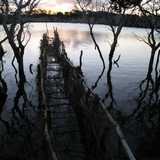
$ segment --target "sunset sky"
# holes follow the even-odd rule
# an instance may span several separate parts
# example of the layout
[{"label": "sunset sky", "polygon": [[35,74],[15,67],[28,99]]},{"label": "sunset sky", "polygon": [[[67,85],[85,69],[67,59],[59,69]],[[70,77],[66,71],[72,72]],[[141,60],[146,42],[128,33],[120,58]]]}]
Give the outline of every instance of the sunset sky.
[{"label": "sunset sky", "polygon": [[75,0],[41,0],[41,2],[38,7],[39,8],[48,10],[52,10],[54,12],[59,12],[59,11],[63,12],[72,11],[70,10],[74,9],[74,4]]}]

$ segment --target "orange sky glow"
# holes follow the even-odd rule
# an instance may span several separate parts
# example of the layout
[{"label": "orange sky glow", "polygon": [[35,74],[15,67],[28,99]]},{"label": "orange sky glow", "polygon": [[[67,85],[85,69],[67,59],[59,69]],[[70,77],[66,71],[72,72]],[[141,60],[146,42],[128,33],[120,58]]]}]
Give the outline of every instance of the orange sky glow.
[{"label": "orange sky glow", "polygon": [[73,8],[74,10],[74,6],[75,0],[41,0],[40,5],[39,3],[38,8],[47,10],[51,10],[53,12],[61,12],[65,13],[63,12],[68,12],[72,10]]}]

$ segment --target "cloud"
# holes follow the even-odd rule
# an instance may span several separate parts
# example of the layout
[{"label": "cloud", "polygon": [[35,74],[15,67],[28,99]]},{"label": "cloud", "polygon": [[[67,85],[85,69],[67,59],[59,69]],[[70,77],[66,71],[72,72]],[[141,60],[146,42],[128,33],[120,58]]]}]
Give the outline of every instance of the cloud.
[{"label": "cloud", "polygon": [[74,3],[74,0],[54,0],[58,3]]},{"label": "cloud", "polygon": [[46,9],[49,10],[49,9],[57,12],[58,11],[63,11],[61,12],[68,11],[69,11],[73,9],[74,8],[74,4],[75,0],[41,0],[40,4],[39,4],[38,8]]}]

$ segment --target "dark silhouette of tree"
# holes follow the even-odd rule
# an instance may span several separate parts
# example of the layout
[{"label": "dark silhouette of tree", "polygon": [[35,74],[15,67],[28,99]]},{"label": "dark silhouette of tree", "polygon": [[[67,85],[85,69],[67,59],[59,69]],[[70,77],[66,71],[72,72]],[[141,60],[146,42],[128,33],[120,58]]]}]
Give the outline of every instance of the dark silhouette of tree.
[{"label": "dark silhouette of tree", "polygon": [[156,37],[160,34],[159,29],[159,28],[157,25],[157,17],[159,16],[160,6],[159,0],[157,1],[142,1],[140,5],[139,3],[139,12],[141,12],[141,14],[147,17],[147,19],[149,26],[149,32],[147,33],[147,37],[146,39],[142,38],[140,39],[150,47],[151,51],[148,67],[148,70],[145,79],[141,82],[139,87],[140,89],[140,94],[138,100],[138,105],[137,107],[131,115],[132,116],[136,114],[142,109],[143,111],[145,105],[144,104],[147,98],[147,105],[150,106],[157,106],[159,103],[159,88],[160,82],[159,84],[160,76],[159,68],[160,48],[160,40]]},{"label": "dark silhouette of tree", "polygon": [[116,10],[119,12],[121,12],[121,10],[126,9],[132,8],[137,6],[143,1],[141,0],[110,0],[110,2],[112,5],[115,11]]},{"label": "dark silhouette of tree", "polygon": [[7,93],[8,87],[7,89],[7,84],[2,76],[2,72],[4,71],[0,71],[0,113],[6,101],[7,97]]},{"label": "dark silhouette of tree", "polygon": [[[40,0],[26,0],[28,1],[22,0],[18,1],[18,0],[11,1],[7,0],[1,0],[0,2],[1,6],[0,8],[3,15],[3,22],[2,20],[4,30],[7,36],[9,44],[13,50],[15,58],[16,58],[18,64],[19,78],[20,81],[26,81],[26,78],[24,73],[23,60],[24,52],[25,48],[28,43],[31,36],[23,20],[22,15],[24,15],[25,13],[26,16],[31,14],[34,8],[38,5],[39,1]],[[13,22],[9,25],[8,26],[9,20],[9,15],[11,12],[11,10],[14,18]]]},{"label": "dark silhouette of tree", "polygon": [[132,3],[127,1],[124,3],[123,3],[119,1],[111,1],[113,0],[107,1],[81,0],[77,0],[78,5],[79,7],[83,12],[87,18],[88,20],[89,29],[91,37],[94,43],[95,47],[98,51],[98,52],[103,64],[103,68],[101,73],[98,77],[95,83],[92,87],[93,90],[97,87],[98,83],[102,77],[105,71],[105,63],[101,49],[98,43],[94,34],[94,26],[96,22],[96,18],[91,14],[94,14],[94,11],[101,12],[106,12],[109,14],[118,14],[119,16],[116,23],[119,26],[113,26],[114,22],[110,23],[111,33],[112,31],[113,38],[111,42],[108,60],[109,60],[109,63],[107,75],[107,82],[109,89],[106,95],[106,97],[110,96],[113,103],[114,99],[112,93],[111,70],[112,72],[113,63],[117,65],[119,68],[118,62],[120,59],[120,54],[116,60],[113,60],[114,54],[118,43],[118,39],[121,32],[125,24],[127,19],[126,19],[125,15],[130,13],[131,14],[132,14],[137,6],[137,3]]},{"label": "dark silhouette of tree", "polygon": [[3,70],[4,72],[3,61],[3,57],[6,52],[5,52],[2,44],[6,39],[5,37],[4,39],[0,41],[0,64],[1,62],[0,71],[0,109],[1,111],[5,103],[7,96],[7,89],[8,91],[7,86],[7,85],[3,77],[2,76]]}]

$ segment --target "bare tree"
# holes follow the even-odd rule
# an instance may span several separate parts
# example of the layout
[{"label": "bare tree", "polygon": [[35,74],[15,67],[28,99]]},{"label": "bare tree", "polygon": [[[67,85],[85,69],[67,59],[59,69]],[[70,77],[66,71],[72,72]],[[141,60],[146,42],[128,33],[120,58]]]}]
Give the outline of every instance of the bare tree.
[{"label": "bare tree", "polygon": [[0,71],[0,113],[1,113],[3,106],[5,103],[7,96],[7,84],[2,76],[3,69],[1,70]]},{"label": "bare tree", "polygon": [[[146,1],[141,3],[139,6],[140,12],[141,10],[142,15],[146,16],[148,21],[148,26],[150,29],[150,30],[147,36],[147,39],[143,39],[143,40],[151,49],[151,53],[150,62],[149,66],[151,66],[148,71],[147,76],[148,79],[150,75],[153,70],[153,67],[155,55],[160,48],[160,43],[159,38],[160,32],[158,24],[158,18],[160,10],[160,0],[148,0],[146,3]],[[157,65],[154,67],[158,67],[158,63]],[[159,56],[157,53],[157,57]]]},{"label": "bare tree", "polygon": [[98,51],[103,63],[103,68],[101,73],[92,89],[94,89],[96,88],[99,81],[103,75],[105,70],[105,64],[102,52],[100,47],[97,41],[96,40],[93,29],[96,22],[96,19],[93,18],[95,17],[89,14],[91,12],[98,11],[107,12],[111,14],[117,15],[116,22],[116,27],[114,22],[109,22],[109,26],[112,33],[112,39],[110,45],[109,58],[108,56],[109,61],[109,64],[107,74],[107,80],[108,90],[103,100],[110,99],[111,99],[110,107],[111,106],[112,107],[115,102],[115,100],[113,96],[113,88],[111,79],[112,79],[111,73],[112,71],[113,64],[116,64],[118,67],[118,62],[120,58],[120,54],[116,60],[113,60],[115,51],[118,43],[118,39],[125,24],[127,19],[126,18],[126,13],[128,14],[132,14],[137,8],[141,1],[139,0],[129,1],[121,0],[77,0],[77,2],[79,6],[84,13],[88,19],[88,23],[91,37],[95,45],[95,47]]},{"label": "bare tree", "polygon": [[95,46],[96,51],[97,50],[102,61],[103,66],[102,70],[95,83],[92,87],[93,91],[97,86],[99,81],[102,77],[104,73],[105,69],[105,63],[101,49],[99,46],[99,45],[95,37],[93,29],[94,29],[95,21],[96,20],[92,17],[93,18],[89,17],[92,16],[88,13],[91,13],[88,11],[93,11],[94,9],[98,10],[98,6],[99,7],[103,6],[99,4],[98,1],[97,1],[93,3],[92,0],[77,0],[78,7],[82,10],[84,14],[87,18],[90,34],[91,37]]},{"label": "bare tree", "polygon": [[139,87],[140,89],[140,93],[138,97],[138,104],[136,108],[130,116],[131,117],[141,115],[141,114],[145,109],[146,105],[143,104],[147,104],[147,106],[153,106],[149,108],[151,108],[154,106],[158,106],[159,104],[159,96],[160,82],[159,84],[160,76],[159,68],[160,52],[160,42],[159,38],[160,34],[158,18],[159,17],[160,5],[160,0],[150,0],[146,1],[141,1],[141,2],[138,7],[139,7],[139,12],[147,19],[147,23],[148,27],[147,37],[143,38],[138,38],[149,46],[151,51],[148,67],[147,73],[144,79],[145,80],[142,80]]},{"label": "bare tree", "polygon": [[24,72],[23,61],[24,50],[31,36],[25,24],[25,20],[24,22],[23,17],[25,14],[26,16],[31,14],[34,8],[38,5],[39,1],[40,0],[0,0],[0,12],[2,13],[3,17],[2,24],[3,22],[3,27],[8,39],[10,45],[13,50],[15,58],[16,58],[18,64],[19,76],[20,81],[25,81],[26,79]]}]

